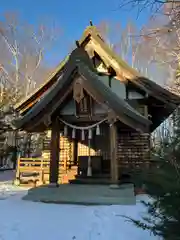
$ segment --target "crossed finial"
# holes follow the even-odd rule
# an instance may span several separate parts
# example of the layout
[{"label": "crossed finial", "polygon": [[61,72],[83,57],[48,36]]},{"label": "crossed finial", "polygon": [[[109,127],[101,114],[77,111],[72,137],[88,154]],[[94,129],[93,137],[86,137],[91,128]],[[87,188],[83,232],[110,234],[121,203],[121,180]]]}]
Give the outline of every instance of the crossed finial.
[{"label": "crossed finial", "polygon": [[75,42],[78,49],[80,46],[79,41],[76,40]]}]

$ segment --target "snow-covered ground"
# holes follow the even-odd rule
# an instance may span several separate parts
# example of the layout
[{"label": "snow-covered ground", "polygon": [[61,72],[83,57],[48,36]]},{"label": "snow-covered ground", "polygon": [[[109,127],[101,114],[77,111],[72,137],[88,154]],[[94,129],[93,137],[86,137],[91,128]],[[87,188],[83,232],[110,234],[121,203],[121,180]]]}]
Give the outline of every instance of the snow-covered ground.
[{"label": "snow-covered ground", "polygon": [[[90,206],[62,205],[39,203],[30,202],[22,200],[22,196],[26,194],[27,190],[20,188],[11,185],[9,181],[10,176],[5,178],[0,171],[0,240],[73,240],[133,240],[154,240],[158,239],[148,233],[150,232],[139,229],[132,225],[132,223],[126,221],[119,215],[125,215],[138,219],[145,209],[140,202],[140,196],[137,200],[137,204],[134,206]],[[147,196],[141,196],[141,198],[147,198]]]}]

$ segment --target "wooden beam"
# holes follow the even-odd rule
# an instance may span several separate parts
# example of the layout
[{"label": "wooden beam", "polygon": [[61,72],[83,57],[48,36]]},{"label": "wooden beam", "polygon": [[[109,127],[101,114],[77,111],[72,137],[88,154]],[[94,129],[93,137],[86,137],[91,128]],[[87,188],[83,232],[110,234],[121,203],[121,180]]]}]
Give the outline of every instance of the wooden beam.
[{"label": "wooden beam", "polygon": [[51,141],[51,146],[50,163],[50,180],[49,178],[50,185],[57,186],[58,186],[59,168],[59,159],[60,141],[60,123],[58,119],[56,118],[55,117],[52,121]]},{"label": "wooden beam", "polygon": [[118,163],[117,158],[117,127],[115,123],[111,123],[110,126],[110,144],[111,160],[111,178],[112,184],[117,184],[119,179]]},{"label": "wooden beam", "polygon": [[79,122],[82,126],[82,124],[88,124],[86,123],[92,124],[98,122],[96,121],[100,121],[107,117],[107,113],[103,114],[99,114],[93,115],[92,119],[89,119],[91,118],[85,116],[78,118],[76,116],[72,115],[61,115],[61,118],[63,118],[63,120],[74,123],[78,124]]}]

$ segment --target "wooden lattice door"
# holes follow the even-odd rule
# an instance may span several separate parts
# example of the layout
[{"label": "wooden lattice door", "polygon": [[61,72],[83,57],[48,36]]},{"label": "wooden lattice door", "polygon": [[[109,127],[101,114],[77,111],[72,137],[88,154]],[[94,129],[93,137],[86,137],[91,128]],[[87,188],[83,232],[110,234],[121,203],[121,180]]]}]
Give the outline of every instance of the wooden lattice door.
[{"label": "wooden lattice door", "polygon": [[62,136],[60,136],[60,163],[61,169],[66,170],[71,166],[72,160],[72,144],[70,140],[66,137]]}]

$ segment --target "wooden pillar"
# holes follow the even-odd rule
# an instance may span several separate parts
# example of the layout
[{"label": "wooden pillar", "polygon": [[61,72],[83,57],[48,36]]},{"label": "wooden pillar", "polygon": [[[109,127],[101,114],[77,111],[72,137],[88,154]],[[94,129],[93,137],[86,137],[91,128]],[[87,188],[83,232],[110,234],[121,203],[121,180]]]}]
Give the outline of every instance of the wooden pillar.
[{"label": "wooden pillar", "polygon": [[119,179],[118,163],[117,158],[117,127],[115,123],[111,123],[110,126],[110,143],[111,159],[111,180],[112,184],[117,184]]},{"label": "wooden pillar", "polygon": [[50,185],[56,186],[58,185],[59,169],[59,160],[60,142],[60,123],[58,119],[56,118],[52,121],[51,138],[51,146],[50,163],[50,172],[49,179]]},{"label": "wooden pillar", "polygon": [[76,139],[74,139],[73,144],[73,160],[75,165],[77,165],[78,161],[78,140]]}]

